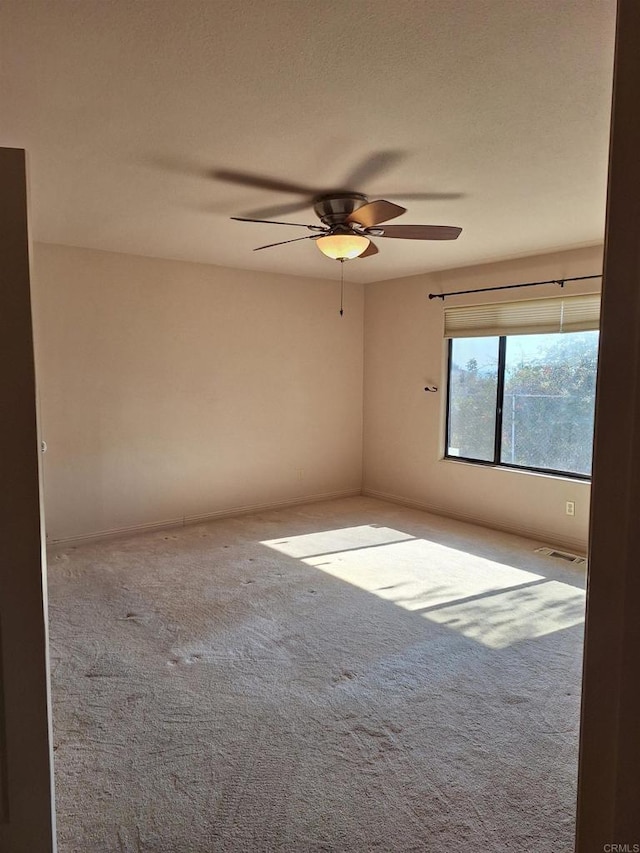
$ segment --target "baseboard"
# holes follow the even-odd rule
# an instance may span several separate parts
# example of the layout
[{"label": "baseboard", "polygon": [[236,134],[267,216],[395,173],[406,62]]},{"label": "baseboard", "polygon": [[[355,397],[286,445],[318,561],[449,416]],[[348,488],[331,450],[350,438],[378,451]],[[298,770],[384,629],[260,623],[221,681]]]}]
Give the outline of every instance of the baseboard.
[{"label": "baseboard", "polygon": [[46,541],[48,546],[53,546],[81,544],[90,544],[108,539],[185,526],[229,517],[233,517],[317,502],[361,495],[361,490],[356,488],[332,492],[308,495],[279,501],[233,507],[202,514],[187,516],[142,524],[116,528],[68,537],[58,538],[50,538]]},{"label": "baseboard", "polygon": [[568,537],[559,538],[542,530],[529,528],[523,526],[506,524],[480,517],[458,512],[445,507],[435,505],[372,489],[363,489],[361,494],[407,507],[424,511],[436,515],[519,536],[574,553],[585,556],[587,552],[587,544],[582,540],[572,539]]},{"label": "baseboard", "polygon": [[279,509],[316,502],[356,496],[366,496],[460,521],[516,535],[578,554],[586,554],[586,543],[582,540],[576,540],[566,537],[561,538],[541,530],[495,522],[481,517],[458,512],[447,508],[372,489],[355,489],[345,490],[297,497],[280,501],[234,507],[197,515],[193,515],[153,522],[116,528],[69,537],[48,539],[47,546],[65,546],[79,544],[89,544],[109,539],[185,526],[225,518]]}]

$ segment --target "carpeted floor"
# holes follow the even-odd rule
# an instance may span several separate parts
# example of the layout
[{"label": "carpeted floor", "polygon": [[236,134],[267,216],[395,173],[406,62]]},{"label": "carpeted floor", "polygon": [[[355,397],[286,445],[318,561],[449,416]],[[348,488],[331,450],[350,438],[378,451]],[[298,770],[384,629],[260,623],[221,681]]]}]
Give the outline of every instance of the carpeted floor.
[{"label": "carpeted floor", "polygon": [[582,632],[584,571],[532,552],[536,543],[366,498],[349,498],[54,551],[49,566],[57,800],[60,853],[265,853],[431,851],[566,853],[573,843]]}]

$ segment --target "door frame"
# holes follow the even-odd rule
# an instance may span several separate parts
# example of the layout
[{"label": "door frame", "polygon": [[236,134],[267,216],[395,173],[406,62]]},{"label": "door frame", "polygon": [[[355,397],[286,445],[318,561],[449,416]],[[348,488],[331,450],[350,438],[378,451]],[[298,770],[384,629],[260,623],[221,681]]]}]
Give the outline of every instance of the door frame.
[{"label": "door frame", "polygon": [[0,509],[0,849],[9,853],[56,853],[50,687],[48,649],[45,544],[31,303],[27,165],[25,150],[0,147],[0,390],[4,416],[0,420],[1,473]]}]

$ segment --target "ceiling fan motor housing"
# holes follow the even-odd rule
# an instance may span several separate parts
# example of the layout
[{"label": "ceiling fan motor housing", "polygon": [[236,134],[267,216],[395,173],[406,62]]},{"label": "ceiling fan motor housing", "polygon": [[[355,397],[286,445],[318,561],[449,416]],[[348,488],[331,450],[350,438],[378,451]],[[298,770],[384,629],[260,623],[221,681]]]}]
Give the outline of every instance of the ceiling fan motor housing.
[{"label": "ceiling fan motor housing", "polygon": [[345,193],[335,193],[319,196],[314,199],[314,209],[317,215],[323,223],[331,227],[332,226],[343,223],[347,216],[360,207],[368,202],[368,197],[363,194],[353,192]]}]

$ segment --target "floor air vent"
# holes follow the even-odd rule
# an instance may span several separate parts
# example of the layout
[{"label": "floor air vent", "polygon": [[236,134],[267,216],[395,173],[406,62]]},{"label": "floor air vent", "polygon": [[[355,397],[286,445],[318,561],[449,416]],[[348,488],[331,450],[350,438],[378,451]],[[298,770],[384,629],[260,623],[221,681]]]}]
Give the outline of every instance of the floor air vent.
[{"label": "floor air vent", "polygon": [[536,548],[534,552],[543,554],[547,556],[563,560],[575,564],[586,564],[586,557],[546,547]]}]

